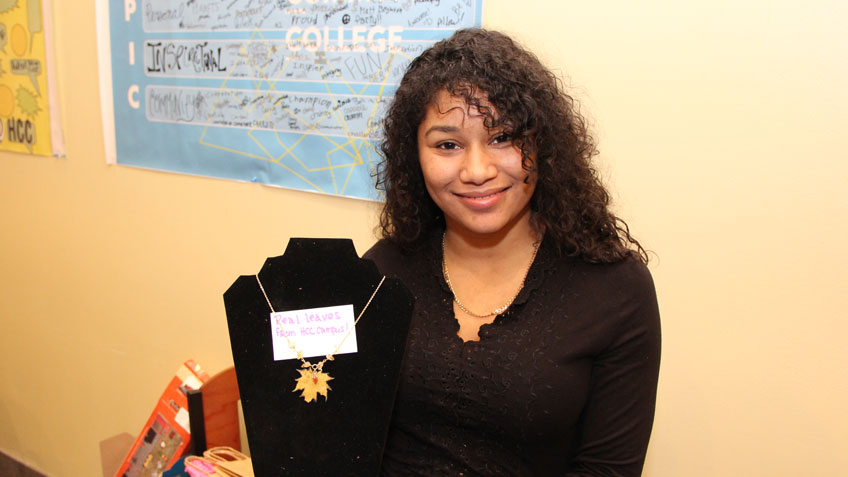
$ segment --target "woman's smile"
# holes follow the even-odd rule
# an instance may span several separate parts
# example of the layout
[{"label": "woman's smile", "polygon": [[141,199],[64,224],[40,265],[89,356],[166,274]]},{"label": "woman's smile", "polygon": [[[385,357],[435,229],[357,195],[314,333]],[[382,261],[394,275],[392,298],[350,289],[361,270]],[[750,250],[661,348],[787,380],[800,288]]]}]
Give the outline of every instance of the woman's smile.
[{"label": "woman's smile", "polygon": [[489,208],[497,204],[499,200],[503,198],[506,191],[510,189],[510,187],[504,188],[497,188],[485,191],[476,191],[460,193],[456,193],[466,204],[468,206],[472,208],[485,209]]}]

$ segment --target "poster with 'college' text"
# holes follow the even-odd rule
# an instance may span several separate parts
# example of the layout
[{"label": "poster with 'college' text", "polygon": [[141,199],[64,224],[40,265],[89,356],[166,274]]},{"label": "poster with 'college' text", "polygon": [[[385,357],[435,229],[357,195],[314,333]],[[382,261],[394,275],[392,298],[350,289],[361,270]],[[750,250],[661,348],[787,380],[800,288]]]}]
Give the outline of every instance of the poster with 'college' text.
[{"label": "poster with 'college' text", "polygon": [[377,150],[383,116],[407,64],[429,46],[460,28],[480,25],[483,0],[122,0],[98,4],[104,103],[107,137],[114,140],[106,155],[119,164],[260,183],[329,194],[379,200],[372,173],[380,159]]}]

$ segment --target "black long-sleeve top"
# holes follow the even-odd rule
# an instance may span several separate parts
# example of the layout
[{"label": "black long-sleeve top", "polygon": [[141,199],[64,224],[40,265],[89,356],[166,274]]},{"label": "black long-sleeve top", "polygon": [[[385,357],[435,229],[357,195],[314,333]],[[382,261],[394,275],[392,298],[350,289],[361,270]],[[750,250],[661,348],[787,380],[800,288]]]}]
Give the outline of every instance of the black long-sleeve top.
[{"label": "black long-sleeve top", "polygon": [[544,239],[522,289],[512,306],[491,324],[480,327],[480,341],[463,342],[457,335],[458,325],[453,313],[452,296],[442,276],[440,234],[434,234],[424,250],[408,254],[386,241],[379,241],[364,257],[374,260],[384,274],[402,279],[416,299],[403,367],[383,461],[383,474],[484,475],[640,476],[653,422],[660,356],[660,321],[653,281],[646,267],[632,258],[615,264],[590,264],[576,258],[559,257],[550,239]]}]

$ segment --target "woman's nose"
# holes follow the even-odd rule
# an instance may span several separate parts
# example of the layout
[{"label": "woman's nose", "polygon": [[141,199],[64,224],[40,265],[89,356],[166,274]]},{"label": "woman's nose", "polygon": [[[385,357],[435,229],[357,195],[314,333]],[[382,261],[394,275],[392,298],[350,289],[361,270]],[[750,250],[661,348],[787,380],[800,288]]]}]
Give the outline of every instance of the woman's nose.
[{"label": "woman's nose", "polygon": [[478,184],[482,184],[493,178],[497,175],[497,167],[491,154],[487,151],[485,146],[474,145],[466,149],[460,173],[460,180],[467,183]]}]

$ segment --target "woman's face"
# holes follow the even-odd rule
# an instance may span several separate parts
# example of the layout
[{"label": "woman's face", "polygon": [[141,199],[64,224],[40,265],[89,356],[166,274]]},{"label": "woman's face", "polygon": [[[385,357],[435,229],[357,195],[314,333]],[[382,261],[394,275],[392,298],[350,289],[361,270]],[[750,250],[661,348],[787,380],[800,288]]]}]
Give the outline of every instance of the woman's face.
[{"label": "woman's face", "polygon": [[[484,117],[477,108],[471,107],[461,98],[452,96],[443,90],[437,94],[435,103],[427,106],[426,114],[418,129],[418,148],[420,164],[427,190],[434,201],[444,214],[449,231],[475,235],[502,234],[514,229],[530,227],[530,199],[536,186],[536,174],[523,169],[520,149],[511,139],[510,131],[501,126],[488,130],[484,125]],[[484,106],[491,106],[484,96],[479,103]]]}]

